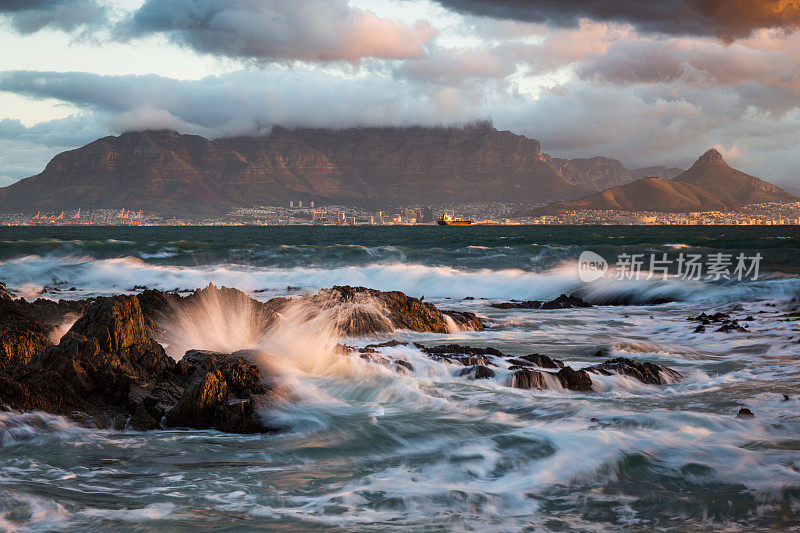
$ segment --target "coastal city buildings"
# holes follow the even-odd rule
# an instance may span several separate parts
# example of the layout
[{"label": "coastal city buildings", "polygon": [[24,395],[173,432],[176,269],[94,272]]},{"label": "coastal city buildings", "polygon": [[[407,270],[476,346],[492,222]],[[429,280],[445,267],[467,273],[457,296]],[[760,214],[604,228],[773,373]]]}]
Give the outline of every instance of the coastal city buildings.
[{"label": "coastal city buildings", "polygon": [[169,216],[128,209],[99,209],[30,214],[0,214],[0,226],[80,226],[85,225],[118,226],[202,225],[213,226],[268,225],[375,226],[434,224],[436,217],[445,212],[471,218],[478,225],[800,225],[800,202],[785,204],[754,204],[737,211],[718,211],[675,213],[641,211],[579,210],[550,215],[530,216],[530,206],[496,203],[413,205],[391,209],[387,208],[351,207],[336,205],[318,205],[313,201],[291,201],[286,207],[270,206],[239,208],[225,215],[205,218]]}]

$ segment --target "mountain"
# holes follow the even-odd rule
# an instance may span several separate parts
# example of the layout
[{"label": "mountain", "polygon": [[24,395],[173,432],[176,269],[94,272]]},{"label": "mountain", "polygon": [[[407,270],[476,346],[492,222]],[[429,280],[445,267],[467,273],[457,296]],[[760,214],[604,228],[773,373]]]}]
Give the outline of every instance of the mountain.
[{"label": "mountain", "polygon": [[727,205],[710,193],[699,187],[694,185],[656,178],[643,178],[624,186],[614,187],[582,199],[570,202],[559,202],[547,207],[558,211],[573,210],[613,210],[636,211],[655,211],[672,212],[717,210],[728,209]]},{"label": "mountain", "polygon": [[625,184],[633,181],[631,173],[620,161],[600,156],[590,158],[566,159],[552,158],[549,163],[555,168],[569,181],[575,185],[594,190],[601,190],[606,188]]},{"label": "mountain", "polygon": [[777,186],[732,168],[727,164],[717,150],[711,149],[698,159],[691,168],[670,180],[654,177],[646,177],[622,186],[614,187],[578,200],[567,202],[563,201],[552,204],[538,211],[542,215],[574,210],[612,210],[677,212],[733,210],[749,204],[772,202],[781,203],[798,201],[798,199]]},{"label": "mountain", "polygon": [[652,166],[643,168],[631,170],[630,172],[631,176],[631,181],[633,181],[647,177],[652,177],[668,179],[673,179],[685,171],[679,168],[670,168],[663,166]]},{"label": "mountain", "polygon": [[101,138],[85,146],[56,155],[41,173],[0,189],[0,212],[48,212],[81,208],[121,208],[187,215],[222,213],[239,206],[284,205],[297,200],[357,205],[386,206],[408,203],[526,202],[538,203],[587,195],[592,189],[571,182],[552,164],[550,156],[543,153],[539,142],[507,131],[498,131],[487,123],[460,128],[355,128],[340,130],[274,128],[268,135],[210,140],[194,135],[185,135],[172,131],[142,131]]},{"label": "mountain", "polygon": [[711,149],[698,159],[690,169],[676,177],[674,181],[681,182],[698,186],[710,192],[731,207],[737,207],[750,204],[773,202],[792,202],[798,199],[779,187],[755,177],[730,167],[717,150]]}]

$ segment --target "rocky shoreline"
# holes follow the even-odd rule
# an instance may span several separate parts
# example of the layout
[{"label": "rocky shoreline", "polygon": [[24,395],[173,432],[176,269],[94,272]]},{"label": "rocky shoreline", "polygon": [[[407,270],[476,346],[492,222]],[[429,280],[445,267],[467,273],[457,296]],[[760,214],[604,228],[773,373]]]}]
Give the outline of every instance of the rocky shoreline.
[{"label": "rocky shoreline", "polygon": [[[220,353],[189,348],[177,362],[159,342],[165,320],[177,313],[216,298],[247,309],[248,327],[263,333],[291,313],[294,320],[310,322],[321,316],[342,338],[386,334],[398,330],[444,334],[460,331],[481,331],[486,327],[475,313],[443,310],[430,303],[398,292],[385,292],[359,287],[335,287],[295,298],[276,298],[262,303],[235,289],[210,285],[187,296],[145,288],[140,293],[78,301],[25,300],[16,298],[0,283],[0,408],[19,411],[41,411],[64,416],[89,427],[146,430],[165,428],[214,429],[238,434],[276,431],[260,415],[272,402],[287,398],[277,379],[261,366],[252,352]],[[453,375],[466,380],[493,379],[500,371],[509,376],[506,386],[521,389],[561,388],[585,393],[594,390],[592,376],[620,374],[650,385],[664,385],[681,379],[679,372],[650,363],[617,358],[577,370],[543,354],[509,355],[490,347],[481,348],[454,344],[431,346],[416,343],[412,346],[430,359],[454,366]],[[405,342],[391,341],[358,348],[340,344],[336,348],[337,356],[354,357],[404,373],[414,371],[414,363],[387,352]],[[545,308],[584,307],[564,296]],[[70,315],[77,319],[62,336],[59,328]]]}]

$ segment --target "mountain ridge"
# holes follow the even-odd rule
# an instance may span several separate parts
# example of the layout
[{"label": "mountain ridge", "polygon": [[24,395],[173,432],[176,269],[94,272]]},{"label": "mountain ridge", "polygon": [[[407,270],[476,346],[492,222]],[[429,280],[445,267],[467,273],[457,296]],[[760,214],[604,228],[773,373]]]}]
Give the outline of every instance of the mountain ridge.
[{"label": "mountain ridge", "polygon": [[730,167],[718,150],[712,148],[699,157],[690,168],[671,179],[645,177],[624,185],[610,188],[577,200],[556,202],[536,211],[537,214],[554,214],[565,211],[584,210],[604,210],[672,212],[735,210],[749,204],[774,202],[779,203],[798,201],[797,198],[775,185]]},{"label": "mountain ridge", "polygon": [[223,213],[235,208],[262,205],[285,205],[291,200],[310,200],[347,205],[398,205],[410,203],[462,203],[484,201],[539,203],[581,197],[607,184],[629,181],[630,173],[619,161],[599,156],[577,160],[557,159],[543,152],[539,141],[481,123],[460,128],[403,127],[328,129],[274,127],[270,133],[259,137],[231,137],[214,139],[168,130],[144,130],[103,137],[82,147],[60,153],[51,160],[42,172],[0,190],[0,212],[46,212],[82,208],[126,208],[178,214],[201,215]]}]

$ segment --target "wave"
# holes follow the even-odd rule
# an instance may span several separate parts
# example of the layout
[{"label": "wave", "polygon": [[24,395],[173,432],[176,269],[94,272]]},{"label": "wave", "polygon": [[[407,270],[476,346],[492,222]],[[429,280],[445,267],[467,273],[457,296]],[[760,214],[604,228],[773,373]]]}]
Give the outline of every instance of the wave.
[{"label": "wave", "polygon": [[[164,290],[192,290],[211,283],[234,287],[266,297],[287,293],[288,286],[311,291],[336,285],[364,286],[385,291],[398,290],[417,297],[462,299],[468,297],[496,300],[545,300],[573,292],[593,304],[642,304],[673,301],[708,302],[791,298],[800,294],[800,278],[772,275],[758,281],[717,283],[670,278],[618,280],[605,278],[589,283],[580,282],[575,262],[565,262],[541,272],[513,268],[499,269],[474,269],[401,263],[342,266],[333,268],[307,267],[276,268],[239,264],[216,264],[200,266],[155,265],[133,256],[110,259],[97,259],[91,256],[47,257],[31,255],[0,263],[0,276],[10,288],[27,297],[38,296],[42,290],[54,297],[79,297],[114,294],[142,286]],[[73,287],[79,290],[66,292]]]},{"label": "wave", "polygon": [[33,439],[40,436],[65,434],[82,430],[80,428],[63,417],[42,412],[28,412],[22,413],[11,411],[0,411],[0,446],[5,446]]}]

